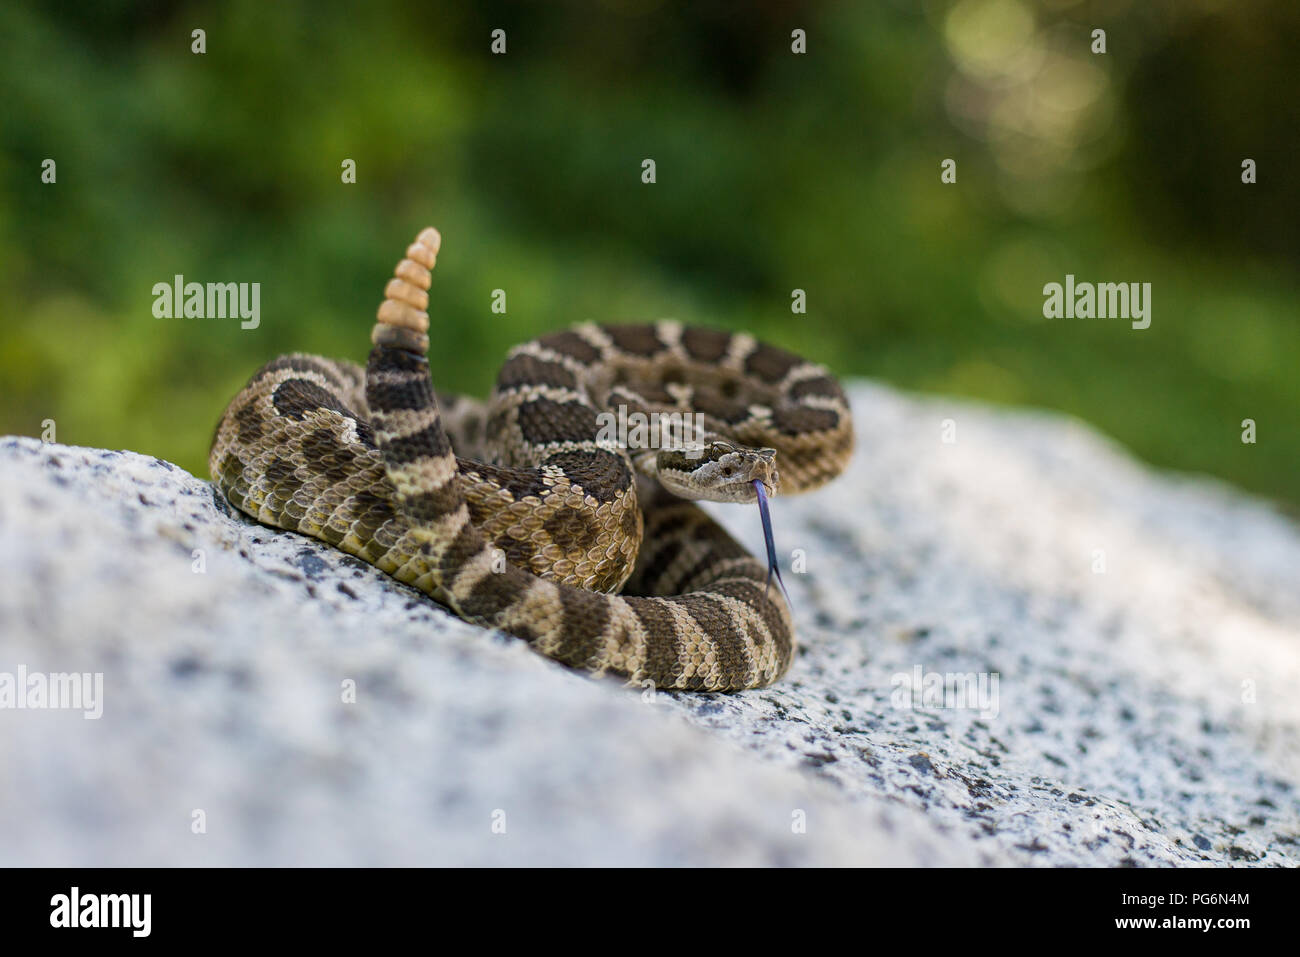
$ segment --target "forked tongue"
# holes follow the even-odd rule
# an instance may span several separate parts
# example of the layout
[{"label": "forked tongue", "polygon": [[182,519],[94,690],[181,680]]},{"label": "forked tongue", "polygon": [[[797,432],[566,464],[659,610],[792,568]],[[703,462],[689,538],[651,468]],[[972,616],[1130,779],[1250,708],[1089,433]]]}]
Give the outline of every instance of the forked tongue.
[{"label": "forked tongue", "polygon": [[781,576],[777,559],[770,513],[766,491],[761,480],[754,480],[753,484],[757,493],[757,498],[764,535],[768,561],[768,573],[766,588],[770,590],[771,581],[774,575],[779,584],[788,606],[792,608],[789,596]]}]

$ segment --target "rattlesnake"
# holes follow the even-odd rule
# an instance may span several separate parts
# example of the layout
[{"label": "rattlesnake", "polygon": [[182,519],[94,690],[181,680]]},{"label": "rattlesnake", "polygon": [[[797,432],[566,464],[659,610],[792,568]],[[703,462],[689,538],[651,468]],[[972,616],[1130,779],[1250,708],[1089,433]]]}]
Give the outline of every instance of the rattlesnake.
[{"label": "rattlesnake", "polygon": [[[434,393],[427,361],[428,293],[440,238],[430,227],[408,248],[385,292],[366,367],[300,354],[281,357],[261,368],[227,407],[214,436],[208,464],[215,482],[231,503],[262,523],[315,536],[418,588],[470,622],[501,629],[564,664],[666,689],[734,690],[764,686],[780,678],[790,665],[795,640],[789,606],[769,582],[774,556],[764,493],[810,490],[840,473],[851,454],[853,435],[845,393],[825,369],[749,337],[666,321],[643,325],[584,325],[544,336],[510,351],[488,406]],[[670,448],[624,448],[600,431],[601,414],[618,408],[647,415],[695,411],[706,431],[700,444]],[[682,497],[760,503],[769,545],[768,567],[745,550],[698,506]]]}]

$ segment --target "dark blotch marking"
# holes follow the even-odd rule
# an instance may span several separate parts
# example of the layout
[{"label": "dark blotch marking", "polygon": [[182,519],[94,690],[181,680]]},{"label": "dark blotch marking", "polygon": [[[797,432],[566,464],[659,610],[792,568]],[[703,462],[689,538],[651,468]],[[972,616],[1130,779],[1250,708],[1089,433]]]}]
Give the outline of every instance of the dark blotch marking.
[{"label": "dark blotch marking", "polygon": [[614,501],[620,494],[629,490],[634,482],[633,474],[622,456],[603,450],[590,452],[565,452],[547,458],[547,465],[559,466],[572,482],[580,486],[585,493],[592,496],[602,503]]},{"label": "dark blotch marking", "polygon": [[272,403],[278,414],[301,421],[308,412],[323,411],[333,411],[355,421],[359,420],[358,416],[344,404],[337,394],[323,388],[315,383],[302,379],[287,379],[276,386],[272,396]]},{"label": "dark blotch marking", "polygon": [[367,383],[370,378],[369,373],[378,371],[392,372],[420,373],[427,377],[428,371],[428,363],[426,358],[403,349],[387,347],[380,345],[372,348],[367,360]]},{"label": "dark blotch marking", "polygon": [[683,666],[679,660],[681,648],[673,617],[660,601],[646,598],[627,598],[630,608],[645,628],[648,638],[647,657],[645,669],[650,678],[660,685],[675,684]]},{"label": "dark blotch marking", "polygon": [[775,408],[772,415],[772,424],[779,432],[792,435],[830,430],[839,427],[840,419],[838,414],[829,410],[788,406]]},{"label": "dark blotch marking", "polygon": [[370,408],[380,411],[417,410],[425,407],[428,402],[428,387],[422,388],[420,379],[414,377],[408,380],[371,381],[367,383],[366,390],[367,404]]},{"label": "dark blotch marking", "polygon": [[683,331],[681,339],[683,347],[692,358],[705,362],[716,362],[726,354],[732,337],[730,333],[705,328],[688,328]]},{"label": "dark blotch marking", "polygon": [[450,452],[451,446],[439,421],[435,420],[428,426],[413,434],[390,439],[385,443],[384,452],[385,460],[391,464],[400,465],[414,462],[425,457],[440,457]]},{"label": "dark blotch marking", "polygon": [[[713,585],[711,591],[734,598],[748,605],[759,614],[776,643],[788,651],[790,644],[790,637],[785,625],[772,601],[767,595],[765,586],[752,581],[741,579],[726,579]],[[763,634],[756,630],[751,636],[757,646],[761,647],[765,642]]]},{"label": "dark blotch marking", "polygon": [[665,345],[658,338],[652,325],[625,325],[623,326],[601,326],[602,330],[619,349],[630,354],[647,358],[655,356],[664,351]]},{"label": "dark blotch marking", "polygon": [[559,507],[543,520],[543,527],[553,541],[565,548],[581,547],[585,550],[589,545],[595,544],[595,535],[597,531],[592,525],[588,514],[566,507]]},{"label": "dark blotch marking", "polygon": [[343,444],[330,428],[322,428],[314,431],[304,440],[304,450],[309,458],[317,462],[327,480],[335,484],[345,481],[358,471],[356,456],[351,448]]},{"label": "dark blotch marking", "polygon": [[[459,601],[460,611],[466,616],[490,621],[520,598],[528,582],[508,567],[505,573],[490,572],[479,579],[466,597]],[[515,628],[510,632],[527,641],[535,640],[537,634],[529,627]]]},{"label": "dark blotch marking", "polygon": [[695,619],[715,643],[717,656],[726,674],[730,677],[738,677],[747,673],[750,665],[743,635],[734,623],[730,613],[721,601],[705,595],[690,595],[684,599],[686,611]]},{"label": "dark blotch marking", "polygon": [[242,444],[251,445],[264,436],[264,431],[262,421],[257,409],[257,399],[248,402],[235,412],[234,417],[238,439]]},{"label": "dark blotch marking", "polygon": [[[428,524],[457,508],[464,499],[453,481],[437,489],[423,492],[408,498],[399,504],[401,510],[413,523],[422,525]],[[473,526],[467,526],[467,530]]]},{"label": "dark blotch marking", "polygon": [[382,516],[381,524],[391,518],[394,514],[392,503],[389,499],[380,496],[368,490],[358,491],[353,497],[352,502],[354,512],[360,516],[364,516],[372,513],[376,516]]},{"label": "dark blotch marking", "polygon": [[[465,524],[440,558],[440,565],[444,578],[448,580],[467,565],[469,561],[483,549],[484,545],[482,536],[471,522]],[[485,578],[499,578],[500,576],[489,573]]]},{"label": "dark blotch marking", "polygon": [[538,344],[545,348],[570,357],[584,364],[591,364],[602,358],[599,350],[585,340],[577,333],[571,330],[566,330],[560,332],[549,334],[538,339]]},{"label": "dark blotch marking", "polygon": [[693,403],[694,410],[727,423],[739,423],[749,418],[749,408],[745,402],[725,397],[716,390],[701,388],[696,393]]},{"label": "dark blotch marking", "polygon": [[620,531],[625,541],[638,542],[643,531],[640,520],[641,514],[639,508],[626,508],[620,522]]},{"label": "dark blotch marking", "polygon": [[469,461],[458,461],[458,469],[461,474],[475,473],[483,480],[506,490],[518,501],[529,497],[540,497],[550,489],[540,469],[532,468],[525,469],[507,468]]},{"label": "dark blotch marking", "polygon": [[560,587],[559,594],[563,610],[561,628],[562,640],[556,651],[556,657],[568,664],[581,667],[590,663],[601,647],[603,632],[609,620],[610,610],[608,597],[578,588]]},{"label": "dark blotch marking", "polygon": [[535,553],[535,546],[530,542],[512,538],[506,534],[502,534],[501,538],[493,544],[502,549],[508,562],[521,568],[530,570],[541,576],[543,569],[536,568],[534,563],[540,558]]},{"label": "dark blotch marking", "polygon": [[745,361],[744,367],[746,371],[766,383],[773,384],[780,382],[792,368],[803,363],[803,359],[787,351],[760,343]]},{"label": "dark blotch marking", "polygon": [[504,391],[523,385],[540,385],[574,389],[577,385],[575,376],[559,362],[541,359],[531,355],[521,354],[509,359],[502,368],[497,379],[497,389]]},{"label": "dark blotch marking", "polygon": [[556,442],[579,441],[595,438],[599,431],[596,411],[584,402],[558,402],[541,397],[521,404],[518,410],[518,422],[523,439],[530,444],[539,445]]},{"label": "dark blotch marking", "polygon": [[530,644],[535,643],[539,635],[535,629],[525,623],[520,623],[511,627],[510,633],[516,637]]},{"label": "dark blotch marking", "polygon": [[793,385],[790,390],[790,396],[797,401],[810,396],[826,397],[844,399],[844,394],[839,384],[833,379],[827,376],[819,376],[817,377],[803,380]]}]

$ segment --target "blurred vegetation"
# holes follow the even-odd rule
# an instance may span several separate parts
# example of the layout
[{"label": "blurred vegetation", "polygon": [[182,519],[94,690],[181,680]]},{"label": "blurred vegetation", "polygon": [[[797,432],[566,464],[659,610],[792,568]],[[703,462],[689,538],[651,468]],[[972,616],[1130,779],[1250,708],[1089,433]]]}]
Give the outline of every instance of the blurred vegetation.
[{"label": "blurred vegetation", "polygon": [[[1300,7],[1291,0],[1172,0],[819,3],[626,2],[337,5],[299,2],[31,4],[9,0],[0,9],[0,433],[38,434],[51,417],[61,442],[153,452],[204,476],[207,444],[221,408],[259,364],[286,350],[363,358],[374,309],[396,256],[419,227],[433,222],[445,236],[433,292],[433,367],[440,387],[484,394],[508,346],[575,321],[671,317],[756,333],[852,375],[874,376],[902,387],[1064,410],[1089,420],[1157,465],[1214,473],[1282,501],[1300,502],[1298,269],[1300,262],[1300,130],[1293,60],[1300,43]],[[1134,332],[1124,320],[1043,320],[1043,285],[1069,273],[1081,280],[1152,282],[1152,327]],[[155,319],[151,287],[180,273],[191,280],[261,282],[261,328],[243,332],[235,320]],[[790,314],[791,289],[807,290],[808,315]],[[489,53],[490,31],[507,30],[507,55]],[[957,159],[957,184],[940,183],[940,161]],[[1107,54],[1090,53],[1092,28],[1107,30]],[[507,290],[508,314],[490,312],[491,290]],[[1258,161],[1258,184],[1240,182],[1244,157]],[[57,160],[57,185],[39,182],[44,158]],[[807,55],[791,53],[792,29],[807,30]],[[1258,444],[1240,442],[1244,418],[1258,422]],[[657,184],[641,184],[641,161],[656,159]],[[357,161],[357,184],[340,183],[343,159]],[[207,53],[190,53],[192,29],[206,30]]]}]

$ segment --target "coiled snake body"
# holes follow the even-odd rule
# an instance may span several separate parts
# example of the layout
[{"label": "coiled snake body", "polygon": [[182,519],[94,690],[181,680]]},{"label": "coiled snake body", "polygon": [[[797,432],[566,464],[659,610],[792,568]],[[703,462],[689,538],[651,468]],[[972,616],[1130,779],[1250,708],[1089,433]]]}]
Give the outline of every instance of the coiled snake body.
[{"label": "coiled snake body", "polygon": [[[791,663],[794,640],[790,611],[761,563],[687,498],[754,502],[762,491],[800,492],[821,485],[844,469],[854,441],[847,403],[839,384],[822,368],[746,336],[666,322],[626,326],[582,325],[512,349],[488,405],[434,393],[426,360],[429,282],[440,239],[427,228],[408,249],[387,289],[366,367],[295,353],[265,365],[228,405],[215,434],[208,462],[214,481],[233,505],[265,524],[314,536],[423,591],[466,620],[519,636],[548,657],[591,672],[612,672],[665,689],[732,690],[759,687],[781,678]],[[704,430],[694,448],[625,448],[602,431],[602,412],[694,413]]]}]

